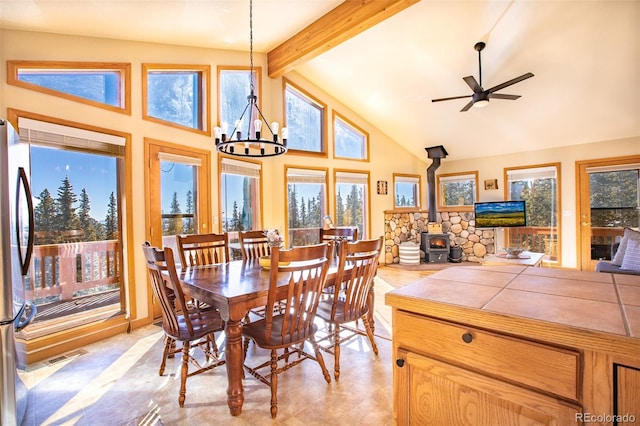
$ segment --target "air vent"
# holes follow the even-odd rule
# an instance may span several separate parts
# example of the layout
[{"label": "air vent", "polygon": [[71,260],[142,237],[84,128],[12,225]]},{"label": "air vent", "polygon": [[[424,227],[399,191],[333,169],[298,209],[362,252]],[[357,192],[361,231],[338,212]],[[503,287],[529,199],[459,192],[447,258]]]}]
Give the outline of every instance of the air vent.
[{"label": "air vent", "polygon": [[77,349],[77,350],[52,358],[46,361],[47,366],[48,365],[54,365],[61,362],[72,359],[85,354],[87,353],[87,351],[83,349]]}]

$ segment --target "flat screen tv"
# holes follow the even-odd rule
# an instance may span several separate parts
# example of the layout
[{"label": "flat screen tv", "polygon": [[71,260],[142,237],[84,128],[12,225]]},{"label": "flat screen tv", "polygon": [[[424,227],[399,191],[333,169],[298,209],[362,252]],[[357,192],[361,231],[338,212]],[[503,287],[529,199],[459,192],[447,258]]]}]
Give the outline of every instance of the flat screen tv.
[{"label": "flat screen tv", "polygon": [[475,222],[475,227],[480,228],[518,227],[527,225],[526,216],[526,208],[525,201],[501,201],[499,202],[480,202],[474,204]]}]

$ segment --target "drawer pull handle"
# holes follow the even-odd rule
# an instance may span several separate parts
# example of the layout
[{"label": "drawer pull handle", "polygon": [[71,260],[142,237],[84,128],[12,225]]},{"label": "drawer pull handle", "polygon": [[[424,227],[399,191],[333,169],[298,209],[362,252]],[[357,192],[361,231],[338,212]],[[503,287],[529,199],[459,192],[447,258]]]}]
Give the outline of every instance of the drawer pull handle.
[{"label": "drawer pull handle", "polygon": [[472,334],[467,332],[468,333],[463,334],[462,336],[462,340],[466,343],[471,343],[473,339],[473,338]]},{"label": "drawer pull handle", "polygon": [[397,359],[396,361],[396,365],[399,367],[403,367],[405,363],[405,360],[403,359]]}]

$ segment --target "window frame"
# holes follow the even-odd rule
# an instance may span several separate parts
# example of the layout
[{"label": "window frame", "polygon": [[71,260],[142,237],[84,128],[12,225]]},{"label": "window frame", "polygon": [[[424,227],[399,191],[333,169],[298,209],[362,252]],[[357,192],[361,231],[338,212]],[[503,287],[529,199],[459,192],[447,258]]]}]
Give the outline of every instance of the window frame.
[{"label": "window frame", "polygon": [[[210,92],[211,84],[211,69],[210,65],[174,64],[142,63],[142,118],[144,120],[191,132],[208,136],[211,136]],[[150,116],[148,112],[149,108],[148,101],[148,74],[155,71],[167,72],[193,72],[200,75],[199,82],[199,86],[197,90],[199,97],[197,116],[198,116],[198,127],[192,127]]]},{"label": "window frame", "polygon": [[[124,114],[131,115],[131,64],[114,62],[39,61],[7,60],[7,84],[68,100],[103,109]],[[79,96],[20,80],[19,76],[20,70],[67,71],[71,71],[75,70],[84,71],[110,71],[118,73],[120,86],[119,91],[120,106],[115,106],[96,101]]]},{"label": "window frame", "polygon": [[[394,209],[401,210],[420,209],[421,207],[422,179],[421,175],[415,174],[411,174],[393,173],[393,197]],[[413,182],[415,186],[415,204],[410,206],[400,206],[396,204],[397,191],[396,184],[400,182],[408,183]],[[417,180],[417,183],[412,181]]]},{"label": "window frame", "polygon": [[349,183],[347,178],[345,182],[340,182],[339,174],[346,174],[359,175],[360,180],[366,176],[366,190],[363,195],[365,196],[364,205],[365,211],[363,217],[364,222],[362,228],[358,230],[359,235],[359,239],[367,239],[371,232],[371,181],[370,172],[365,170],[341,169],[333,169],[333,195],[334,203],[333,216],[336,226],[344,226],[338,223],[337,212],[337,198],[338,192],[337,185],[340,183]]},{"label": "window frame", "polygon": [[[478,171],[466,171],[468,172],[463,172],[439,174],[436,177],[437,199],[437,207],[438,211],[450,211],[454,212],[473,211],[474,203],[479,200]],[[443,183],[447,181],[462,181],[462,178],[470,178],[465,180],[468,181],[473,180],[474,191],[472,195],[473,200],[470,205],[459,204],[451,205],[444,203],[444,198]]]},{"label": "window frame", "polygon": [[[333,110],[332,113],[333,135],[333,158],[338,159],[345,159],[355,161],[370,162],[369,139],[369,134],[363,129],[352,121],[348,119],[337,111]],[[363,157],[351,157],[341,156],[337,154],[337,145],[336,122],[340,121],[342,125],[354,133],[360,134],[363,140],[362,152],[363,150]]]},{"label": "window frame", "polygon": [[[222,104],[222,84],[221,77],[224,72],[237,72],[244,71],[248,74],[251,70],[251,67],[241,66],[217,66],[217,118],[216,122],[219,126],[223,123],[222,116],[223,107]],[[255,80],[254,88],[257,99],[257,104],[258,108],[262,108],[261,98],[262,88],[262,71],[261,67],[253,67],[253,71]],[[233,129],[234,122],[229,122],[230,130]],[[239,119],[242,111],[240,111],[235,119]],[[245,96],[245,107],[247,104]],[[243,128],[243,134],[247,134],[246,133]],[[247,123],[247,127],[251,124]]]},{"label": "window frame", "polygon": [[[319,229],[322,225],[322,218],[329,210],[329,173],[328,168],[288,165],[285,165],[284,170],[284,190],[285,195],[284,200],[285,218],[283,226],[286,244],[291,245],[291,241],[289,241],[289,223],[290,219],[289,214],[289,194],[288,190],[289,180],[289,171],[296,171],[301,172],[308,171],[309,177],[318,176],[324,176],[324,199],[322,204],[321,223],[319,223],[317,228],[301,228],[304,229]],[[318,232],[318,239],[319,237],[319,230]],[[313,242],[317,243],[318,241]]]},{"label": "window frame", "polygon": [[[235,163],[247,163],[247,168],[258,169],[258,183],[257,194],[259,198],[258,203],[258,219],[253,222],[257,224],[257,226],[254,230],[262,229],[263,225],[263,165],[261,161],[246,159],[241,160],[237,158],[221,154],[218,157],[218,181],[222,187],[222,179],[224,172],[224,162]],[[220,232],[225,232],[236,233],[237,231],[224,231],[223,204],[223,192],[221,188],[218,192],[218,200],[220,223]],[[235,234],[232,237],[235,242]],[[246,175],[250,177],[255,177],[257,176],[252,176]],[[238,175],[242,175],[239,172]]]},{"label": "window frame", "polygon": [[[555,200],[556,208],[556,233],[552,232],[554,227],[550,225],[550,237],[555,235],[556,241],[556,251],[557,255],[555,259],[549,258],[549,253],[545,253],[543,261],[556,265],[561,265],[562,253],[562,220],[561,195],[562,191],[561,186],[561,163],[547,163],[539,164],[504,168],[504,199],[508,201],[512,200],[511,195],[510,175],[519,172],[524,174],[529,173],[543,172],[547,169],[554,169],[556,188]],[[505,228],[505,245],[510,241],[512,233],[518,236],[518,228]],[[527,228],[533,228],[537,226],[530,224],[529,212],[530,203],[527,203]]]},{"label": "window frame", "polygon": [[[321,151],[311,151],[293,148],[289,143],[287,145],[289,152],[295,154],[322,157],[328,158],[327,145],[327,105],[314,96],[291,81],[289,79],[283,78],[283,92],[283,127],[287,127],[288,118],[287,113],[287,93],[289,88],[296,93],[295,95],[306,101],[312,106],[319,110],[321,121],[320,129]],[[291,132],[289,129],[289,133],[291,136]]]}]

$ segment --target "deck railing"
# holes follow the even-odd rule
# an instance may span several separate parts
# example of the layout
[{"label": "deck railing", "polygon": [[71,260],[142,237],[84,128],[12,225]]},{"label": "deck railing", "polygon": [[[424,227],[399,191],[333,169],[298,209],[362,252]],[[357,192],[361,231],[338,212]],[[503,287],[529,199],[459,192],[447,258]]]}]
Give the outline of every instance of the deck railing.
[{"label": "deck railing", "polygon": [[120,272],[121,246],[119,240],[105,240],[107,241],[80,242],[57,244],[35,245],[31,265],[25,288],[25,298],[34,301],[38,304],[67,301],[71,300],[75,297],[118,288],[120,283]]}]

